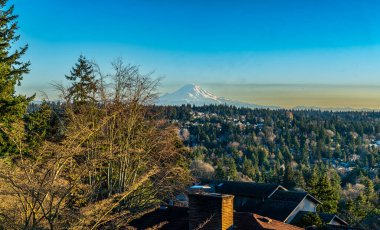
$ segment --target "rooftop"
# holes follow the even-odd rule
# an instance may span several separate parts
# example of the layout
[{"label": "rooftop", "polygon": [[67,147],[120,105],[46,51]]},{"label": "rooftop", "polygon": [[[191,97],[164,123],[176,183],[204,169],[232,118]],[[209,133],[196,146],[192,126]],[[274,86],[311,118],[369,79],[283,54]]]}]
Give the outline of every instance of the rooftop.
[{"label": "rooftop", "polygon": [[[135,229],[143,229],[154,228],[162,230],[188,229],[188,223],[189,219],[188,212],[188,208],[180,207],[168,207],[166,208],[158,208],[154,210],[131,222],[129,225]],[[234,212],[234,229],[241,230],[270,230],[301,230],[302,228],[288,224],[260,215],[252,213],[244,212]]]},{"label": "rooftop", "polygon": [[276,184],[257,183],[249,182],[245,182],[225,181],[215,181],[214,184],[215,188],[215,192],[228,194],[232,194],[238,196],[244,196],[258,198],[267,198],[275,192],[275,191],[280,190],[286,190],[285,188],[280,185]]}]

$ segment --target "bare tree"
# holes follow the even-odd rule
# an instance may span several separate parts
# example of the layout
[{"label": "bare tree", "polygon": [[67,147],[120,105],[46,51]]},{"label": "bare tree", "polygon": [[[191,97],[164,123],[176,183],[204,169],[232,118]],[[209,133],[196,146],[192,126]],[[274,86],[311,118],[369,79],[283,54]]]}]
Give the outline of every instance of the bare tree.
[{"label": "bare tree", "polygon": [[[146,210],[171,197],[186,186],[190,179],[185,158],[186,153],[175,129],[164,121],[156,120],[148,107],[156,98],[156,87],[159,81],[150,79],[150,75],[141,75],[137,66],[125,65],[119,60],[113,63],[115,74],[104,75],[94,64],[94,72],[98,75],[97,84],[96,95],[91,97],[97,100],[74,103],[67,101],[63,104],[64,114],[61,121],[63,134],[58,141],[44,141],[30,158],[19,157],[12,160],[4,159],[0,160],[0,199],[7,202],[0,202],[0,225],[10,229],[56,228],[95,229],[106,227],[116,227],[127,226],[128,222]],[[57,85],[64,99],[68,91],[61,85]],[[14,138],[20,143],[20,153],[22,153],[22,137]]]}]

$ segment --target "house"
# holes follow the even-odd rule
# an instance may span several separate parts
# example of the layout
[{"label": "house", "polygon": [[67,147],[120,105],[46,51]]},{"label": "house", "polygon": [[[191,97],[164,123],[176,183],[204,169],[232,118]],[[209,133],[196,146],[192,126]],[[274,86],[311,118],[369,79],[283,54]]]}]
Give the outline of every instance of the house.
[{"label": "house", "polygon": [[[323,213],[317,212],[318,216],[321,218],[322,222],[328,224],[326,225],[344,226],[348,226],[347,222],[340,218],[336,215],[335,214]],[[297,213],[297,214],[290,223],[295,224],[301,221],[304,216],[310,212],[305,211],[301,211]]]},{"label": "house", "polygon": [[165,230],[182,229],[180,230],[189,229],[216,230],[221,229],[225,230],[229,229],[246,230],[301,230],[301,228],[250,212],[238,212],[234,211],[234,196],[230,195],[215,193],[191,193],[189,196],[189,207],[163,206],[152,211],[131,222],[130,225],[132,229],[161,229]]},{"label": "house", "polygon": [[[287,223],[292,223],[292,221],[299,213],[310,212],[317,212],[317,206],[323,203],[308,193],[303,191],[290,191],[281,185],[275,184],[258,183],[248,182],[222,181],[200,180],[204,187],[207,183],[209,189],[207,191],[233,195],[235,196],[234,203],[234,207],[237,212],[247,212],[254,213]],[[323,222],[339,225],[347,225],[347,223],[343,221],[326,221]],[[335,219],[341,219],[337,215]],[[326,215],[328,214],[321,213],[321,215]]]},{"label": "house", "polygon": [[290,191],[281,185],[249,182],[216,181],[206,180],[201,180],[201,182],[189,188],[187,195],[183,194],[178,199],[187,204],[186,207],[168,206],[163,206],[145,214],[139,219],[132,221],[131,226],[137,229],[144,229],[156,227],[154,229],[195,229],[202,225],[202,229],[297,229],[302,229],[293,225],[302,220],[303,216],[310,212],[318,214],[324,224],[323,229],[354,229],[347,224],[344,220],[333,214],[321,213],[317,212],[317,208],[321,203],[320,201],[308,193],[303,191]]},{"label": "house", "polygon": [[210,183],[212,188],[214,186],[215,192],[234,195],[235,199],[234,206],[236,211],[241,212],[251,212],[266,216],[284,222],[289,223],[299,211],[307,211],[316,212],[317,207],[321,202],[306,192],[289,191],[281,185],[261,183],[244,182],[224,181],[216,181]]}]

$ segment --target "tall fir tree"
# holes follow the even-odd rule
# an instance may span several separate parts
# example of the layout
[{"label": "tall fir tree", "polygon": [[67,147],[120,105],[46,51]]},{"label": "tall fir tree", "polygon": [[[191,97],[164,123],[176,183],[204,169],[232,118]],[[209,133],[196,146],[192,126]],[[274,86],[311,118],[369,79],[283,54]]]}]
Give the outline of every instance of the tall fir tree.
[{"label": "tall fir tree", "polygon": [[309,193],[313,195],[316,195],[316,190],[319,180],[318,166],[314,166],[307,181],[307,188]]},{"label": "tall fir tree", "polygon": [[226,177],[226,172],[224,168],[223,169],[223,164],[219,161],[218,161],[216,166],[215,173],[215,178],[219,180],[225,180],[227,176]]},{"label": "tall fir tree", "polygon": [[29,73],[30,62],[23,62],[21,59],[28,49],[28,45],[18,48],[14,47],[15,43],[21,38],[17,33],[18,27],[17,21],[18,16],[14,14],[14,6],[7,7],[7,0],[0,0],[0,156],[10,155],[20,151],[16,143],[19,138],[14,136],[15,132],[21,138],[23,131],[23,124],[22,119],[29,103],[35,96],[29,97],[20,95],[16,95],[15,88],[20,85],[22,79],[25,74]]},{"label": "tall fir tree", "polygon": [[293,169],[291,165],[291,163],[287,163],[285,168],[284,177],[283,184],[284,182],[285,187],[290,188],[288,189],[292,189],[297,186],[295,179],[295,177]]},{"label": "tall fir tree", "polygon": [[82,55],[79,56],[78,61],[72,69],[69,75],[65,75],[66,79],[72,82],[72,83],[68,90],[68,94],[66,95],[66,99],[75,103],[95,102],[95,94],[97,90],[97,80],[95,79],[94,70],[92,64]]},{"label": "tall fir tree", "polygon": [[329,213],[336,213],[338,208],[339,198],[334,188],[331,184],[329,177],[326,174],[321,177],[317,186],[315,189],[315,194],[312,195],[315,195],[322,203],[322,205],[318,206],[318,211]]},{"label": "tall fir tree", "polygon": [[52,117],[52,110],[50,106],[47,102],[43,102],[40,106],[38,110],[28,113],[25,119],[26,121],[26,139],[28,146],[29,151],[37,150],[42,145],[43,141],[49,138],[49,131],[51,132],[52,123],[50,122]]}]

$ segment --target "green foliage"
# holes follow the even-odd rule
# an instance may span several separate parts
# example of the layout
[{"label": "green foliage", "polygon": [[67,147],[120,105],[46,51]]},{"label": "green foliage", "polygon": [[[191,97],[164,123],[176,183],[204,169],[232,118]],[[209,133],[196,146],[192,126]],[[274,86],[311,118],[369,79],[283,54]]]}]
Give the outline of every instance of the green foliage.
[{"label": "green foliage", "polygon": [[215,178],[219,180],[224,180],[227,178],[226,174],[227,176],[226,172],[223,167],[222,163],[219,160],[216,166],[215,173]]},{"label": "green foliage", "polygon": [[96,100],[95,95],[97,91],[97,81],[95,78],[93,67],[89,61],[82,55],[79,56],[78,61],[72,69],[69,75],[65,75],[66,79],[70,81],[71,85],[66,96],[66,100],[71,101],[75,103],[94,102]]},{"label": "green foliage", "polygon": [[336,213],[338,209],[339,195],[339,190],[337,191],[332,185],[330,179],[325,173],[319,180],[315,188],[314,189],[314,194],[312,193],[315,197],[319,199],[322,203],[317,209],[321,212],[332,213]]},{"label": "green foliage", "polygon": [[[15,143],[16,138],[12,136],[15,128],[14,125],[21,122],[24,114],[25,114],[28,103],[34,98],[32,97],[28,98],[24,96],[16,95],[15,91],[15,87],[19,85],[24,75],[28,73],[30,64],[29,62],[24,62],[21,60],[22,56],[26,53],[28,46],[21,47],[20,49],[16,49],[13,45],[19,40],[20,36],[16,33],[18,28],[17,19],[18,16],[13,14],[14,6],[6,7],[7,1],[0,1],[0,68],[0,156],[8,155],[17,152],[17,147]],[[21,134],[17,131],[20,136]]]},{"label": "green foliage", "polygon": [[283,184],[287,187],[291,189],[295,187],[296,185],[296,180],[293,169],[290,164],[287,164],[285,170],[284,176],[284,180]]},{"label": "green foliage", "polygon": [[362,182],[364,185],[364,190],[360,191],[358,195],[353,198],[351,197],[349,198],[341,204],[341,211],[344,215],[351,223],[355,224],[359,224],[367,226],[378,226],[379,222],[378,216],[380,215],[379,202],[379,196],[375,190],[373,182],[367,178],[363,178]]},{"label": "green foliage", "polygon": [[255,178],[255,169],[253,164],[251,160],[246,157],[244,157],[242,168],[242,172],[250,178],[253,179]]},{"label": "green foliage", "polygon": [[319,215],[315,213],[310,212],[306,214],[305,214],[299,222],[294,225],[296,225],[303,228],[312,226],[321,227],[323,224],[322,220],[319,216]]},{"label": "green foliage", "polygon": [[37,111],[34,111],[30,113],[26,116],[26,140],[31,151],[32,150],[36,150],[49,135],[49,130],[51,129],[51,125],[50,121],[52,116],[52,111],[49,104],[45,102],[44,102]]},{"label": "green foliage", "polygon": [[[276,183],[284,184],[288,188],[302,188],[321,200],[324,204],[319,208],[328,212],[336,212],[339,201],[341,205],[339,215],[343,215],[345,202],[352,202],[353,210],[360,207],[369,210],[372,206],[365,206],[371,202],[355,205],[357,194],[353,197],[348,198],[341,187],[349,184],[364,184],[368,189],[362,193],[372,194],[380,188],[379,178],[380,172],[378,166],[380,162],[380,150],[372,145],[374,140],[380,140],[380,112],[332,112],[312,110],[291,111],[293,118],[289,119],[289,111],[283,110],[275,110],[240,108],[231,106],[215,105],[195,106],[183,105],[179,106],[155,107],[151,109],[162,112],[161,118],[173,121],[182,129],[186,129],[190,135],[183,141],[188,147],[202,146],[202,160],[214,166],[218,179],[228,179],[225,157],[231,157],[234,161],[238,174],[237,180],[243,180],[250,179],[255,182]],[[374,191],[370,182],[364,182],[362,178],[368,178],[374,185]],[[322,178],[327,175],[328,179]]]},{"label": "green foliage", "polygon": [[235,162],[232,158],[226,158],[225,161],[225,165],[227,169],[226,174],[227,179],[232,181],[237,179],[238,177],[238,173]]}]

